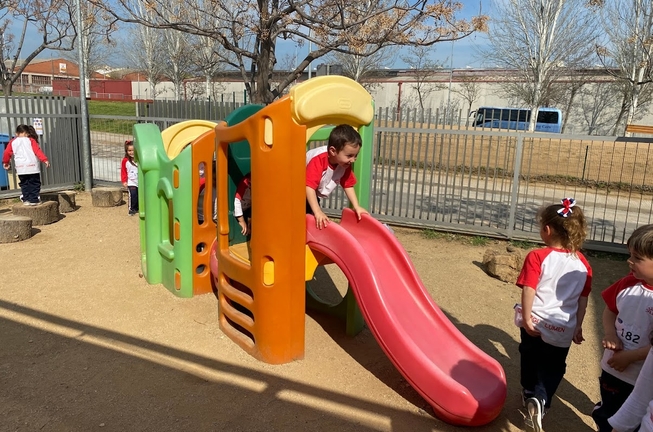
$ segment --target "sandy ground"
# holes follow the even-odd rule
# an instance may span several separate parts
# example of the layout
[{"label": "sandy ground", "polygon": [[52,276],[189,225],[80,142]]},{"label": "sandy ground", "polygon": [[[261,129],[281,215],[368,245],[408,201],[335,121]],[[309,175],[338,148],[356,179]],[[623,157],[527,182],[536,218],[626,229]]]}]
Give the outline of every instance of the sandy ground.
[{"label": "sandy ground", "polygon": [[[77,197],[79,209],[51,225],[36,228],[33,239],[0,247],[0,431],[431,431],[457,431],[469,429],[451,426],[433,417],[432,410],[391,365],[368,330],[351,339],[344,334],[344,325],[333,318],[311,312],[306,315],[306,348],[305,359],[277,367],[255,361],[222,334],[218,327],[216,297],[210,294],[190,299],[177,299],[161,285],[149,285],[140,275],[138,220],[128,216],[126,207],[93,208],[88,193]],[[396,229],[397,234],[435,300],[457,326],[471,340],[503,365],[508,379],[508,396],[503,412],[493,423],[475,429],[481,431],[522,431],[519,391],[518,329],[512,324],[512,307],[520,295],[517,287],[488,277],[479,265],[487,246],[476,247],[442,239],[425,239],[418,230]],[[601,302],[599,292],[627,272],[626,262],[594,258],[595,283],[585,327],[586,343],[571,348],[567,373],[543,426],[549,431],[594,431],[589,413],[598,396]]]}]

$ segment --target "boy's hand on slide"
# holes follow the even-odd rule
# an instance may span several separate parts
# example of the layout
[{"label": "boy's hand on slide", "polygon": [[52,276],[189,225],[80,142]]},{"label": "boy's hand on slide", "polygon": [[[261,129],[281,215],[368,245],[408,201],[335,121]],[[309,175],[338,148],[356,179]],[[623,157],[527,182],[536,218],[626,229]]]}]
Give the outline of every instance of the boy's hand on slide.
[{"label": "boy's hand on slide", "polygon": [[9,170],[10,168],[10,164],[3,164],[3,168],[6,170]]},{"label": "boy's hand on slide", "polygon": [[363,208],[359,206],[360,207],[355,207],[353,210],[355,211],[357,215],[357,219],[360,221],[362,219],[362,215],[364,214],[368,214],[369,216],[369,212]]},{"label": "boy's hand on slide", "polygon": [[322,229],[326,227],[330,221],[329,219],[324,212],[320,211],[315,213],[316,227],[321,230]]}]

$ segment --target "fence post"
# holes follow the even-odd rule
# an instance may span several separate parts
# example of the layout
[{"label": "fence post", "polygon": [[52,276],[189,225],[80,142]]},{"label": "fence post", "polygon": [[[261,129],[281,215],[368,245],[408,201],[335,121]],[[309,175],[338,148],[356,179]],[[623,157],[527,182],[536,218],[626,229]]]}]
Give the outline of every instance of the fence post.
[{"label": "fence post", "polygon": [[513,180],[511,194],[510,211],[507,231],[508,239],[512,239],[514,231],[515,225],[517,202],[519,194],[519,186],[523,147],[523,143],[524,135],[520,133],[517,136],[517,140],[515,152],[515,158],[513,170]]}]

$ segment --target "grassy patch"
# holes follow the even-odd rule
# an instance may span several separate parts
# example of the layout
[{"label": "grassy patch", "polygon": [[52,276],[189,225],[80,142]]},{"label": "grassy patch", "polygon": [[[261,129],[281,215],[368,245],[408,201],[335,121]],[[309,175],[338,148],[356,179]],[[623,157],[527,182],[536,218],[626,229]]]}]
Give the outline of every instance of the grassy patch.
[{"label": "grassy patch", "polygon": [[134,102],[115,102],[105,101],[89,100],[88,105],[89,115],[102,115],[125,116],[136,116],[136,106]]},{"label": "grassy patch", "polygon": [[512,246],[526,250],[535,248],[539,246],[538,244],[533,242],[527,241],[516,240],[512,240],[508,243]]},{"label": "grassy patch", "polygon": [[469,243],[473,246],[485,246],[489,245],[491,242],[490,238],[479,236],[475,236],[470,238],[469,239]]},{"label": "grassy patch", "polygon": [[421,231],[421,233],[422,237],[426,239],[441,239],[445,237],[445,233],[430,229],[425,229]]},{"label": "grassy patch", "polygon": [[[98,101],[90,100],[88,103],[89,115],[103,115],[120,117],[125,116],[136,116],[135,102],[120,102]],[[92,131],[96,131],[123,134],[131,134],[134,121],[132,120],[90,118],[89,122],[89,126]]]}]

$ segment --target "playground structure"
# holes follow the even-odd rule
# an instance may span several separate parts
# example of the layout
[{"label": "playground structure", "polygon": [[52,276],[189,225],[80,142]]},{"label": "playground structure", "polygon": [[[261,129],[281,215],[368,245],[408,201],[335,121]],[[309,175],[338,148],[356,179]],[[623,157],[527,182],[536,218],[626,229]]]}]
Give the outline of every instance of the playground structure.
[{"label": "playground structure", "polygon": [[[149,283],[161,283],[177,296],[188,297],[212,291],[218,292],[220,329],[249,354],[262,361],[277,364],[303,358],[305,347],[305,307],[312,297],[306,286],[318,266],[335,262],[347,277],[351,288],[340,305],[330,309],[345,317],[350,335],[362,327],[361,315],[388,357],[407,380],[434,409],[437,416],[452,424],[483,425],[498,417],[506,397],[505,373],[498,363],[467,340],[445,316],[428,294],[403,247],[383,225],[367,215],[359,222],[352,210],[344,209],[341,224],[332,223],[318,231],[313,217],[305,214],[305,154],[307,142],[326,140],[332,124],[346,123],[358,128],[364,143],[353,170],[358,180],[356,191],[362,206],[368,206],[371,175],[373,108],[372,98],[360,85],[344,77],[319,77],[293,87],[288,95],[267,106],[251,105],[239,109],[222,122],[184,122],[160,132],[155,125],[141,124],[134,127],[136,158],[139,163],[141,248],[143,273]],[[242,236],[233,215],[233,198],[237,182],[251,171],[252,235],[249,241]],[[209,192],[214,184],[217,203],[217,227],[209,217],[197,217],[213,213],[213,194]],[[201,183],[207,185],[200,196]]]}]

